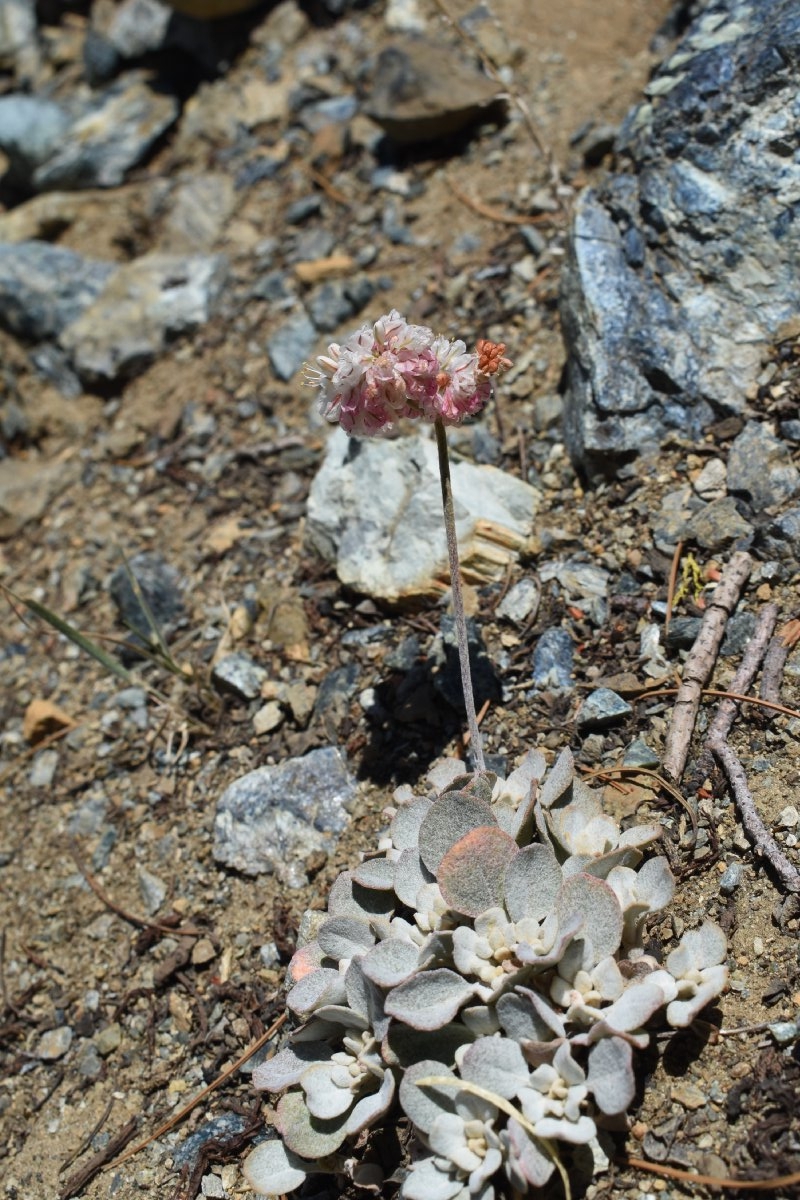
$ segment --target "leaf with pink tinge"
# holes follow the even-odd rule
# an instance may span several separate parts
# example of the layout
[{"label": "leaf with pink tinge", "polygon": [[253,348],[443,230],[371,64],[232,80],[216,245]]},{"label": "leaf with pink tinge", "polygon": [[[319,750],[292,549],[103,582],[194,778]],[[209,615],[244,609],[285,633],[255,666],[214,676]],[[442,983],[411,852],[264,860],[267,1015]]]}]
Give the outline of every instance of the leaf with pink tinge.
[{"label": "leaf with pink tinge", "polygon": [[347,1002],[351,1009],[367,1018],[375,1036],[380,1039],[384,1036],[389,1023],[384,1011],[382,994],[372,981],[367,978],[362,968],[360,959],[355,959],[350,963],[345,976],[345,982]]},{"label": "leaf with pink tinge", "polygon": [[401,1107],[414,1125],[424,1133],[428,1133],[434,1120],[443,1112],[454,1112],[457,1089],[433,1085],[418,1086],[416,1081],[421,1078],[442,1076],[455,1079],[456,1077],[449,1067],[439,1060],[426,1059],[411,1064],[404,1073],[400,1084],[399,1095]]},{"label": "leaf with pink tinge", "polygon": [[337,970],[329,968],[320,968],[306,975],[293,986],[286,998],[287,1007],[300,1016],[310,1013],[323,1004],[341,1004],[345,999],[345,981]]},{"label": "leaf with pink tinge", "polygon": [[336,916],[328,919],[320,927],[317,934],[317,939],[325,954],[331,958],[338,960],[348,959],[366,952],[375,942],[375,937],[367,920],[348,916]]},{"label": "leaf with pink tinge", "polygon": [[375,945],[361,960],[361,967],[365,975],[374,983],[383,988],[391,988],[397,986],[415,972],[419,964],[420,953],[417,945],[400,939],[391,937]]},{"label": "leaf with pink tinge", "polygon": [[419,1030],[433,1030],[441,1027],[453,1019],[460,1008],[474,993],[474,989],[457,973],[447,968],[440,968],[416,975],[389,992],[385,1001],[385,1011],[389,1015]]},{"label": "leaf with pink tinge", "polygon": [[258,1089],[275,1092],[297,1083],[304,1072],[312,1065],[329,1061],[331,1048],[322,1042],[308,1042],[284,1048],[272,1058],[256,1066],[252,1074],[253,1086]]},{"label": "leaf with pink tinge", "polygon": [[677,979],[694,970],[700,970],[722,963],[727,953],[727,940],[721,928],[711,921],[707,921],[698,929],[689,931],[684,934],[678,947],[669,954],[666,960],[666,969]]},{"label": "leaf with pink tinge", "polygon": [[243,1163],[242,1170],[249,1185],[259,1195],[270,1197],[281,1196],[300,1187],[309,1174],[325,1170],[315,1162],[304,1161],[287,1149],[279,1138],[260,1143],[248,1156]]},{"label": "leaf with pink tinge", "polygon": [[346,1130],[348,1136],[352,1136],[371,1125],[381,1116],[391,1108],[395,1092],[395,1081],[392,1071],[386,1069],[379,1090],[364,1097],[357,1102],[353,1108],[347,1121]]},{"label": "leaf with pink tinge", "polygon": [[477,1084],[506,1099],[512,1099],[522,1087],[529,1085],[530,1073],[518,1043],[508,1038],[482,1037],[468,1047],[460,1064],[460,1076],[469,1082]]},{"label": "leaf with pink tinge", "polygon": [[475,918],[490,908],[502,905],[504,879],[508,866],[520,852],[515,840],[496,826],[476,827],[459,839],[442,858],[437,873],[439,887],[448,906],[455,911]]},{"label": "leaf with pink tinge", "polygon": [[635,1080],[632,1068],[632,1047],[621,1038],[607,1037],[599,1041],[591,1050],[589,1055],[587,1085],[601,1111],[609,1115],[625,1112],[633,1099],[635,1092]]},{"label": "leaf with pink tinge", "polygon": [[292,983],[296,983],[313,971],[320,968],[324,955],[318,942],[314,940],[295,950],[290,963],[289,972]]},{"label": "leaf with pink tinge", "polygon": [[584,872],[566,879],[557,898],[555,908],[560,924],[564,925],[573,918],[580,917],[583,922],[582,936],[591,947],[593,961],[583,965],[590,967],[618,949],[620,944],[623,926],[623,916],[621,908],[612,888],[603,881]]},{"label": "leaf with pink tinge", "polygon": [[419,830],[419,852],[425,866],[435,874],[446,853],[461,838],[475,828],[486,826],[497,826],[497,820],[489,804],[464,792],[454,791],[445,794],[434,801]]},{"label": "leaf with pink tinge", "polygon": [[345,1124],[341,1119],[323,1121],[313,1117],[308,1110],[303,1092],[293,1091],[284,1095],[278,1104],[275,1121],[275,1125],[288,1149],[306,1159],[316,1159],[323,1158],[337,1150],[346,1137]]},{"label": "leaf with pink tinge", "polygon": [[532,844],[522,849],[509,863],[505,875],[504,886],[505,908],[512,920],[516,922],[525,917],[541,920],[552,911],[556,896],[563,882],[561,868],[551,848],[542,844]]}]

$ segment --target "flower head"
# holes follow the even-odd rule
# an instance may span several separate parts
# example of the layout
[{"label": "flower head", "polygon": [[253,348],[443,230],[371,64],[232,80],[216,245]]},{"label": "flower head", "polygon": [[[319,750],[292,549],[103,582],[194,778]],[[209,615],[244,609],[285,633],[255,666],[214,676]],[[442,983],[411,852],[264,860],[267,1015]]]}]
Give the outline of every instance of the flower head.
[{"label": "flower head", "polygon": [[338,422],[348,435],[371,436],[388,432],[400,418],[420,418],[452,425],[478,413],[491,396],[491,377],[511,364],[504,356],[505,345],[480,340],[477,353],[469,353],[463,341],[436,337],[429,327],[410,324],[394,309],[371,325],[365,324],[342,343],[330,344],[327,355],[317,357],[318,367],[307,368],[306,381],[321,389],[320,411],[329,421]]}]

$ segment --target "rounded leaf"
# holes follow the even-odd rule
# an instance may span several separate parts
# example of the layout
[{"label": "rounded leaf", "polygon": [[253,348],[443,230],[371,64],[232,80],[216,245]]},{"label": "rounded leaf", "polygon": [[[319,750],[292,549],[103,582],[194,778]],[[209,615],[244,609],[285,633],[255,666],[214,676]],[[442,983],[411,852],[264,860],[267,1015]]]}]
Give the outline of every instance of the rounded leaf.
[{"label": "rounded leaf", "polygon": [[445,1063],[434,1059],[425,1059],[411,1064],[404,1073],[399,1090],[399,1100],[403,1110],[415,1126],[424,1133],[428,1133],[434,1120],[443,1112],[454,1113],[456,1089],[429,1085],[418,1087],[416,1080],[428,1077],[443,1076],[455,1079],[455,1075]]},{"label": "rounded leaf", "polygon": [[413,909],[415,908],[418,894],[422,887],[435,881],[434,875],[425,868],[420,857],[418,849],[414,847],[402,851],[398,860],[395,865],[394,887],[395,893],[402,903]]},{"label": "rounded leaf", "polygon": [[632,1065],[632,1047],[621,1038],[607,1037],[599,1041],[591,1050],[589,1055],[587,1085],[601,1111],[607,1114],[614,1114],[625,1112],[633,1099],[635,1091],[635,1081]]},{"label": "rounded leaf", "polygon": [[334,916],[325,921],[318,930],[317,941],[326,955],[338,961],[360,955],[374,945],[375,938],[368,921],[354,916]]},{"label": "rounded leaf", "polygon": [[506,1099],[514,1098],[520,1088],[529,1085],[530,1073],[519,1045],[508,1038],[482,1037],[468,1047],[460,1064],[460,1073],[463,1079],[481,1086]]},{"label": "rounded leaf", "polygon": [[438,867],[437,878],[441,892],[448,906],[456,912],[475,917],[491,908],[502,905],[506,870],[520,852],[514,838],[495,825],[477,827],[460,838],[443,857]]},{"label": "rounded leaf", "polygon": [[520,850],[516,857],[509,863],[504,882],[505,907],[511,919],[516,922],[527,916],[540,921],[551,912],[558,892],[564,880],[558,860],[550,847],[540,843],[534,843]]},{"label": "rounded leaf", "polygon": [[395,871],[395,863],[383,856],[365,860],[352,874],[353,881],[364,888],[371,890],[392,890]]},{"label": "rounded leaf", "polygon": [[443,795],[433,802],[419,829],[419,852],[425,866],[435,874],[444,856],[453,845],[473,829],[483,826],[497,826],[497,820],[489,804],[482,800],[463,791],[453,791]]},{"label": "rounded leaf", "polygon": [[451,1023],[433,1032],[416,1030],[399,1022],[392,1022],[387,1035],[382,1044],[382,1059],[391,1065],[397,1065],[406,1068],[423,1060],[435,1053],[439,1059],[451,1067],[455,1065],[457,1050],[472,1041],[473,1035],[460,1021],[456,1023]]},{"label": "rounded leaf", "polygon": [[414,973],[419,964],[420,953],[419,948],[413,943],[390,937],[374,946],[361,960],[360,964],[365,976],[380,987],[389,988],[396,987]]},{"label": "rounded leaf", "polygon": [[248,1156],[243,1163],[243,1172],[251,1188],[258,1194],[269,1197],[282,1195],[292,1191],[301,1186],[308,1174],[323,1170],[315,1162],[305,1162],[286,1148],[279,1138],[260,1143]]},{"label": "rounded leaf", "polygon": [[593,952],[593,965],[617,950],[621,941],[623,925],[623,913],[612,888],[604,881],[586,873],[580,873],[566,879],[556,900],[555,910],[561,926],[577,916],[582,922],[581,937],[590,944]]},{"label": "rounded leaf", "polygon": [[392,820],[389,831],[392,843],[396,850],[416,849],[418,842],[419,829],[433,802],[430,797],[420,797],[407,804],[400,804]]},{"label": "rounded leaf", "polygon": [[287,1148],[303,1158],[314,1159],[323,1158],[337,1150],[346,1137],[345,1122],[340,1118],[332,1120],[320,1120],[310,1115],[303,1093],[299,1091],[285,1093],[278,1104],[275,1121],[275,1125],[282,1137]]},{"label": "rounded leaf", "polygon": [[257,1065],[252,1074],[253,1085],[256,1089],[276,1092],[297,1083],[305,1071],[312,1065],[325,1062],[330,1059],[330,1048],[322,1041],[313,1041],[287,1047],[278,1052],[274,1057]]},{"label": "rounded leaf", "polygon": [[373,1124],[376,1120],[390,1109],[394,1099],[395,1089],[395,1080],[392,1071],[386,1069],[379,1090],[363,1097],[354,1106],[347,1120],[346,1131],[348,1136],[352,1136]]},{"label": "rounded leaf", "polygon": [[330,968],[319,968],[302,977],[290,990],[286,999],[287,1008],[301,1016],[311,1012],[323,1004],[341,1004],[345,999],[345,986],[343,978],[337,970]]},{"label": "rounded leaf", "polygon": [[546,775],[539,794],[539,802],[542,808],[546,810],[562,798],[571,787],[575,777],[574,759],[570,750],[566,747]]},{"label": "rounded leaf", "polygon": [[455,1016],[459,1009],[474,993],[473,987],[458,974],[447,968],[439,968],[416,975],[389,992],[385,1001],[385,1013],[419,1030],[435,1030],[450,1022]]}]

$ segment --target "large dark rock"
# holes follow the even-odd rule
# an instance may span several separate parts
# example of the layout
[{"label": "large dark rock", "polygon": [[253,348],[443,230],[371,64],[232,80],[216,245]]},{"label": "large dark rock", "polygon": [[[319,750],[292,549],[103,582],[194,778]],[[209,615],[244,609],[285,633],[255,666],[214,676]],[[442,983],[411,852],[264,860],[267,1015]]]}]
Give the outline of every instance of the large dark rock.
[{"label": "large dark rock", "polygon": [[800,0],[715,0],[706,7],[646,89],[646,98],[626,119],[616,144],[621,172],[581,196],[574,216],[562,294],[562,314],[568,357],[565,427],[570,453],[590,476],[599,476],[642,449],[657,448],[674,428],[694,438],[720,414],[739,413],[779,325],[797,313],[800,302],[800,221],[800,160],[796,152],[798,119],[797,76],[800,57]]}]

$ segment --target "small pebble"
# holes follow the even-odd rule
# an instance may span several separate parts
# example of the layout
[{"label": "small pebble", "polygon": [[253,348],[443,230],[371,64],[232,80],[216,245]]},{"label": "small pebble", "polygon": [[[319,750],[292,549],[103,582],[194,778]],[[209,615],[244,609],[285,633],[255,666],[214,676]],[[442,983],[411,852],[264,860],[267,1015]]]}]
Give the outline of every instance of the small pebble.
[{"label": "small pebble", "polygon": [[720,881],[720,892],[725,896],[733,895],[735,891],[740,885],[742,878],[745,874],[745,870],[741,863],[729,863],[724,870],[724,873]]},{"label": "small pebble", "polygon": [[681,1084],[674,1086],[671,1090],[671,1099],[691,1111],[697,1110],[705,1105],[707,1097],[699,1088],[691,1084]]},{"label": "small pebble", "polygon": [[260,736],[279,728],[283,721],[283,711],[280,704],[274,700],[268,702],[258,710],[253,718],[253,727],[256,734]]},{"label": "small pebble", "polygon": [[791,829],[796,827],[800,821],[800,814],[794,805],[789,805],[782,810],[778,818],[778,827]]},{"label": "small pebble", "polygon": [[102,1058],[106,1057],[119,1047],[122,1039],[122,1033],[121,1026],[116,1022],[111,1024],[96,1034],[93,1040],[96,1049],[98,1053]]},{"label": "small pebble", "polygon": [[795,1022],[787,1021],[782,1021],[769,1024],[768,1028],[779,1045],[784,1046],[789,1044],[797,1038],[798,1034],[798,1029]]},{"label": "small pebble", "polygon": [[262,684],[267,678],[267,672],[244,653],[234,652],[223,656],[215,663],[212,672],[212,680],[217,689],[244,700],[252,700],[259,697]]},{"label": "small pebble", "polygon": [[207,938],[200,938],[193,947],[191,958],[192,964],[196,966],[202,966],[213,960],[216,956],[216,952],[212,942]]},{"label": "small pebble", "polygon": [[36,1057],[48,1061],[54,1061],[62,1057],[69,1050],[73,1037],[72,1029],[66,1025],[45,1032],[41,1037],[35,1052]]}]

